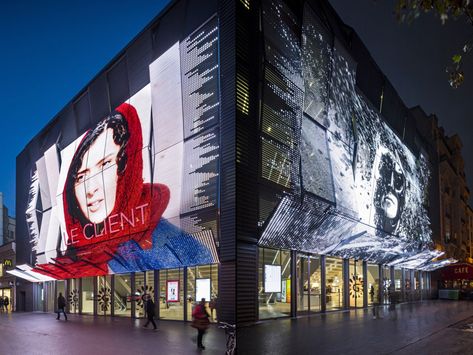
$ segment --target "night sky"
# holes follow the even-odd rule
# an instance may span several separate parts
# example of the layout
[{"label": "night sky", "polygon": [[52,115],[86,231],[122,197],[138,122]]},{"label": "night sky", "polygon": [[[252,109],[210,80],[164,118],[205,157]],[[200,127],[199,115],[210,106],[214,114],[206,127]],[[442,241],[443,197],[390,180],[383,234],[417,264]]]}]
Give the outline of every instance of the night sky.
[{"label": "night sky", "polygon": [[[11,215],[15,215],[15,159],[28,142],[122,49],[142,30],[170,0],[126,0],[100,1],[84,0],[77,2],[54,0],[19,0],[3,2],[0,14],[0,64],[2,71],[0,82],[0,102],[2,109],[1,130],[3,134],[2,143],[0,187]],[[329,0],[344,21],[356,30],[380,67],[390,80],[407,106],[421,105],[427,114],[434,113],[439,117],[439,121],[449,135],[458,133],[464,145],[463,152],[469,186],[473,189],[473,141],[471,137],[473,122],[473,62],[473,52],[465,66],[466,80],[462,87],[455,90],[450,88],[444,69],[451,57],[467,37],[473,33],[473,26],[466,25],[464,20],[454,22],[450,21],[444,26],[431,15],[425,15],[410,25],[397,23],[393,13],[394,1],[355,0]]]},{"label": "night sky", "polygon": [[[462,155],[465,161],[465,171],[469,187],[473,195],[473,65],[473,50],[463,65],[466,77],[463,85],[456,89],[450,87],[445,69],[452,57],[462,46],[465,40],[473,37],[473,26],[467,24],[465,19],[449,20],[444,26],[432,13],[424,14],[410,24],[397,22],[394,12],[395,0],[358,0],[354,1],[340,0],[330,0],[330,2],[345,23],[354,28],[370,52],[377,64],[391,82],[404,102],[409,107],[420,105],[426,113],[438,115],[439,126],[443,126],[447,135],[458,134],[463,143]],[[469,198],[471,206],[473,198]]]},{"label": "night sky", "polygon": [[16,1],[3,1],[0,13],[0,66],[2,73],[0,77],[0,100],[2,115],[0,120],[2,136],[0,163],[2,168],[0,176],[0,188],[10,215],[15,215],[15,165],[16,157],[33,137],[107,64],[171,1],[165,0],[126,0],[100,1],[88,0],[74,1],[52,0],[18,0]]}]

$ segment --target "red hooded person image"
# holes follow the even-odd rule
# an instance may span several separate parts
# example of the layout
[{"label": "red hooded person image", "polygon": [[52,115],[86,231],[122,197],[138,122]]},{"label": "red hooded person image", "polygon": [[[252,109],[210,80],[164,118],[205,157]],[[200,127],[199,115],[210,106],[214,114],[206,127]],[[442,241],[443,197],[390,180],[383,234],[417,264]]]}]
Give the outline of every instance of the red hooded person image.
[{"label": "red hooded person image", "polygon": [[112,258],[118,247],[123,242],[133,240],[144,250],[152,247],[151,233],[159,221],[169,202],[170,192],[167,186],[157,183],[143,183],[143,142],[141,125],[136,109],[127,103],[123,103],[112,113],[85,134],[74,154],[68,172],[63,193],[64,217],[66,232],[63,236],[67,246],[65,254],[55,259],[55,263],[38,265],[36,270],[57,278],[64,278],[105,274],[109,273],[107,262]]}]

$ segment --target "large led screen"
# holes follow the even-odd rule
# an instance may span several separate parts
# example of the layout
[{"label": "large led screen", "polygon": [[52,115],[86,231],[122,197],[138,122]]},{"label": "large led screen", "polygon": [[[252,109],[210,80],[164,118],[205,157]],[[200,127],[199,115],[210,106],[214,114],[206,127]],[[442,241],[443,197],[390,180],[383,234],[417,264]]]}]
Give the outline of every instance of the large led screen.
[{"label": "large led screen", "polygon": [[217,21],[214,17],[181,42],[175,44],[149,64],[150,83],[117,106],[94,125],[66,146],[56,144],[47,148],[32,170],[29,204],[26,212],[35,259],[34,271],[57,279],[170,268],[213,263],[218,261],[216,249],[217,233],[217,195],[219,180],[219,147],[218,130],[219,118],[218,71],[218,32]]},{"label": "large led screen", "polygon": [[[264,5],[268,12],[273,10],[274,14],[265,27],[266,68],[271,68],[291,90],[275,92],[279,99],[298,104],[297,109],[292,104],[291,109],[299,120],[288,122],[285,111],[280,109],[269,128],[262,127],[263,142],[267,136],[276,139],[272,132],[284,123],[287,131],[292,131],[292,141],[281,139],[287,152],[286,169],[298,172],[284,187],[289,187],[275,209],[265,221],[259,244],[263,246],[291,249],[383,263],[400,263],[411,259],[431,246],[431,229],[425,202],[428,200],[429,172],[428,158],[421,153],[414,154],[388,125],[379,112],[356,86],[356,63],[345,48],[325,26],[306,2],[302,22],[295,24],[295,17],[283,1],[265,0]],[[294,40],[288,45],[291,35],[298,26],[302,32],[301,42]],[[274,158],[266,157],[263,150],[262,165],[275,166]],[[267,95],[263,99],[263,106],[274,105],[275,99]],[[303,102],[291,101],[291,97],[300,97],[296,90],[301,87]],[[279,52],[277,62],[272,52],[289,46],[290,50]],[[280,183],[263,173],[261,177]],[[265,78],[267,85],[271,85],[271,78]],[[438,254],[426,253],[432,259]],[[398,117],[404,123],[405,117]]]}]

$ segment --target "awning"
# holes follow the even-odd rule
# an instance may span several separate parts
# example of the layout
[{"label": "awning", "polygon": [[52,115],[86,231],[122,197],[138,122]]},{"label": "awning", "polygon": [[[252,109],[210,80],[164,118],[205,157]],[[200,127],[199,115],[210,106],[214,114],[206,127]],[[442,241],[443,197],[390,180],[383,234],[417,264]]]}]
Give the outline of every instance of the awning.
[{"label": "awning", "polygon": [[41,274],[34,271],[32,267],[27,264],[23,264],[21,265],[17,265],[15,269],[11,270],[7,270],[6,272],[17,277],[34,283],[37,282],[53,281],[56,279]]},{"label": "awning", "polygon": [[259,242],[259,246],[302,251],[311,253],[365,260],[373,263],[397,266],[408,268],[418,268],[441,256],[440,252],[417,240],[414,236],[408,238],[386,233],[371,226],[360,222],[350,211],[344,210],[309,194],[305,194],[302,198],[292,195],[284,196],[273,213],[267,220]]}]

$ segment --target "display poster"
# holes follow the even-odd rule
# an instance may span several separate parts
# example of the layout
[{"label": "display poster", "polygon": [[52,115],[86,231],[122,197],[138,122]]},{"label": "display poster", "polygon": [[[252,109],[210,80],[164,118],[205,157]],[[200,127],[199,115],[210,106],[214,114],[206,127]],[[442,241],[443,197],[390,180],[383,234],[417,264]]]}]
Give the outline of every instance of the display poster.
[{"label": "display poster", "polygon": [[286,281],[288,280],[282,280],[281,287],[281,302],[285,303],[286,301]]},{"label": "display poster", "polygon": [[279,265],[264,265],[264,289],[265,293],[277,293],[281,292],[281,266]]},{"label": "display poster", "polygon": [[204,298],[207,302],[211,300],[211,282],[210,278],[205,278],[201,279],[196,279],[196,301],[198,302]]},{"label": "display poster", "polygon": [[[60,140],[48,147],[32,165],[26,216],[32,248],[34,272],[56,279],[63,279],[154,270],[217,263],[218,259],[215,242],[218,238],[217,223],[217,194],[219,182],[218,93],[218,53],[217,20],[213,17],[195,34],[175,43],[148,65],[150,82],[114,104],[108,112],[98,113],[86,121],[95,123],[76,131],[76,122],[66,123],[64,129],[75,133],[72,140],[64,141]],[[194,75],[196,65],[206,73]],[[128,88],[128,82],[120,83]]]},{"label": "display poster", "polygon": [[179,302],[179,280],[169,280],[168,279],[167,284],[166,301],[169,302]]},{"label": "display poster", "polygon": [[288,279],[286,281],[286,303],[291,303],[291,281],[292,280]]}]

